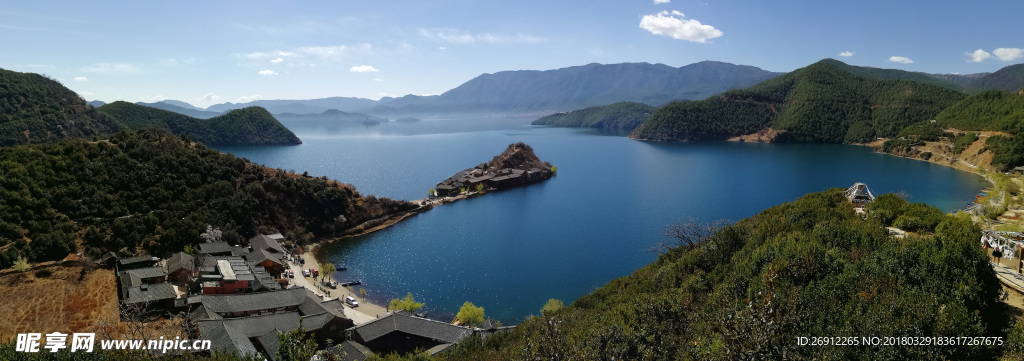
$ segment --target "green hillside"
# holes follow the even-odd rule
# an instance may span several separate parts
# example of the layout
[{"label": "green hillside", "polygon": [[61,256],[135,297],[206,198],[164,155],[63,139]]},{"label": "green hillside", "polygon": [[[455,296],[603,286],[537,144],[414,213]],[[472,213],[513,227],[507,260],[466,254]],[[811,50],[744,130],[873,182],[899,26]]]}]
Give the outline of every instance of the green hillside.
[{"label": "green hillside", "polygon": [[610,105],[586,108],[572,111],[567,113],[559,113],[539,118],[531,123],[535,125],[546,125],[566,127],[586,127],[612,129],[632,130],[645,121],[658,108],[645,104],[633,102],[619,102]]},{"label": "green hillside", "polygon": [[293,174],[261,166],[183,139],[162,130],[147,129],[142,131],[123,131],[106,140],[92,141],[77,139],[51,144],[0,148],[0,269],[8,268],[19,256],[35,262],[59,259],[78,249],[74,242],[78,238],[87,254],[96,257],[102,250],[130,254],[143,250],[157,256],[180,251],[187,245],[196,245],[208,224],[220,228],[226,241],[236,244],[260,231],[279,230],[298,242],[335,234],[371,219],[416,206],[411,203],[370,196],[365,198],[349,186],[322,178]]},{"label": "green hillside", "polygon": [[[777,206],[721,229],[695,246],[682,245],[659,256],[656,261],[630,275],[615,280],[563,308],[528,319],[508,333],[481,340],[470,338],[438,359],[455,360],[849,360],[995,359],[1002,353],[1021,349],[1019,335],[1001,346],[893,346],[873,345],[841,346],[799,346],[796,337],[859,337],[1003,336],[999,300],[1000,285],[982,249],[976,244],[981,230],[969,220],[943,215],[938,209],[922,204],[910,204],[891,194],[879,198],[867,219],[855,214],[840,188],[808,195],[793,202]],[[884,226],[891,224],[912,225],[924,235],[899,240],[890,236]]]},{"label": "green hillside", "polygon": [[1024,64],[1015,64],[1003,68],[993,73],[985,75],[968,85],[969,89],[983,90],[990,89],[1007,91],[1011,92],[1015,92],[1024,88]]},{"label": "green hillside", "polygon": [[945,86],[908,80],[928,76],[920,74],[889,70],[853,67],[831,59],[827,59],[801,69],[760,83],[747,89],[730,91],[704,100],[671,103],[655,112],[649,119],[632,132],[631,138],[658,140],[712,140],[752,133],[769,126],[783,132],[780,141],[837,143],[866,141],[871,139],[896,135],[901,129],[913,123],[934,118],[940,111],[964,97],[963,93]]},{"label": "green hillside", "polygon": [[949,127],[969,131],[997,131],[1009,133],[1010,136],[997,135],[985,139],[986,148],[993,152],[992,164],[999,170],[1006,170],[1017,166],[1024,165],[1024,92],[1012,93],[1000,90],[988,90],[969,97],[951,106],[940,113],[936,118],[937,124],[941,127],[945,128]]},{"label": "green hillside", "polygon": [[58,82],[42,75],[31,73],[23,73],[0,69],[0,146],[6,146],[56,141],[60,139],[90,137],[109,133],[116,130],[116,126],[108,119],[86,103],[84,99]]},{"label": "green hillside", "polygon": [[222,115],[206,119],[200,119],[169,111],[126,102],[119,101],[101,106],[98,110],[112,119],[123,129],[137,130],[152,127],[168,130],[173,133],[186,135],[192,140],[211,145],[252,145],[301,144],[300,140],[262,107],[250,107],[232,110]]}]

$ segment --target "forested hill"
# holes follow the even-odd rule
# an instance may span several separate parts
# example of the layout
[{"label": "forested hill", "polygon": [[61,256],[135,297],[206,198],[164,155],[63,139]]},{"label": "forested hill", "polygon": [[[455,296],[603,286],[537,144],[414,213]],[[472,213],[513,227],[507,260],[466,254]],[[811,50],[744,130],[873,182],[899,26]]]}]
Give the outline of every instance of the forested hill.
[{"label": "forested hill", "polygon": [[770,126],[781,133],[779,141],[835,143],[868,141],[878,137],[891,137],[912,123],[934,118],[940,111],[965,97],[964,93],[946,86],[909,80],[918,77],[916,73],[868,68],[853,67],[832,59],[827,59],[784,75],[768,80],[746,89],[730,91],[704,100],[676,102],[664,106],[631,133],[630,138],[657,140],[713,140],[753,133]]},{"label": "forested hill", "polygon": [[300,139],[264,109],[259,107],[250,107],[232,110],[222,115],[203,120],[170,111],[119,101],[101,106],[98,110],[112,119],[119,126],[124,129],[136,130],[152,127],[168,130],[175,134],[184,134],[192,140],[211,145],[277,145],[300,144]]},{"label": "forested hill", "polygon": [[1024,87],[1024,64],[1018,64],[1005,67],[993,73],[985,75],[968,85],[969,89],[980,90],[992,89],[1013,92],[1020,90]]},{"label": "forested hill", "polygon": [[338,233],[368,220],[417,207],[412,203],[361,195],[351,186],[327,179],[289,173],[255,164],[183,139],[162,130],[147,129],[140,131],[123,131],[105,140],[72,139],[50,144],[0,148],[0,269],[8,268],[18,256],[33,261],[57,260],[81,249],[94,258],[105,250],[126,254],[146,253],[163,256],[201,242],[200,236],[209,224],[221,230],[225,241],[235,245],[259,232],[279,231],[298,243]]},{"label": "forested hill", "polygon": [[[924,204],[910,204],[891,194],[879,197],[865,218],[855,213],[840,189],[832,189],[771,208],[704,237],[703,226],[680,228],[680,245],[659,256],[655,262],[629,275],[615,280],[564,307],[550,301],[544,310],[507,333],[481,339],[466,339],[437,358],[443,360],[921,360],[992,360],[1001,356],[1017,360],[1021,358],[1022,325],[1000,346],[884,345],[815,346],[798,344],[797,337],[855,337],[858,343],[865,334],[881,337],[980,336],[1005,336],[999,299],[1000,285],[983,249],[976,244],[981,230],[969,219],[956,218]],[[889,235],[885,225],[913,226],[922,236],[899,240]],[[690,246],[684,239],[700,242]]]},{"label": "forested hill", "polygon": [[535,125],[546,125],[566,127],[586,127],[612,129],[632,130],[645,121],[658,107],[634,102],[619,102],[609,105],[585,108],[565,113],[558,113],[540,118],[531,123]]},{"label": "forested hill", "polygon": [[994,135],[983,139],[986,149],[992,151],[993,155],[991,164],[999,170],[1008,170],[1018,166],[1024,165],[1024,90],[1012,93],[1000,90],[987,90],[975,95],[970,96],[942,111],[936,118],[937,127],[942,129],[951,128],[963,131],[995,131],[1007,133],[1010,135]]},{"label": "forested hill", "polygon": [[17,144],[31,144],[55,141],[68,138],[89,137],[111,133],[117,129],[115,124],[86,103],[84,99],[55,80],[33,73],[23,73],[0,69],[0,146],[9,146]]}]

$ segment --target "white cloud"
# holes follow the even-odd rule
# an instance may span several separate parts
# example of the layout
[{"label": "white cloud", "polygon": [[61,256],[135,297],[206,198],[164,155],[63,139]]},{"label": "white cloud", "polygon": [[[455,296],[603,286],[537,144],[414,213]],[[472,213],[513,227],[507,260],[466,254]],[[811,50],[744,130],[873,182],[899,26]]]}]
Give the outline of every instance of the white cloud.
[{"label": "white cloud", "polygon": [[420,35],[434,41],[455,44],[469,44],[484,43],[488,44],[507,43],[525,43],[530,44],[544,42],[546,39],[539,37],[521,34],[512,35],[494,34],[486,33],[474,34],[456,29],[419,29]]},{"label": "white cloud", "polygon": [[378,82],[383,82],[383,80],[379,78],[375,78],[374,80],[373,78],[373,81]]},{"label": "white cloud", "polygon": [[88,79],[87,78],[83,76],[79,76],[74,78],[75,81],[84,82],[88,81]]},{"label": "white cloud", "polygon": [[1024,49],[1016,48],[996,48],[993,52],[998,58],[1004,61],[1010,61],[1024,57]]},{"label": "white cloud", "polygon": [[668,3],[671,1],[669,0],[654,0],[654,4],[661,4]]},{"label": "white cloud", "polygon": [[362,65],[358,66],[355,66],[351,67],[349,71],[352,72],[358,72],[362,73],[371,72],[375,72],[379,71],[379,70],[369,65]]},{"label": "white cloud", "polygon": [[248,96],[243,96],[239,97],[236,101],[238,103],[246,103],[262,99],[261,95],[257,94],[256,95]]},{"label": "white cloud", "polygon": [[278,74],[274,71],[269,69],[265,69],[258,72],[261,75],[275,75]]},{"label": "white cloud", "polygon": [[840,53],[837,55],[844,57],[850,57],[854,55],[854,52],[848,51],[844,51]]},{"label": "white cloud", "polygon": [[643,16],[639,26],[644,29],[649,31],[654,34],[669,36],[676,39],[705,43],[709,40],[715,38],[722,36],[723,32],[710,25],[705,25],[694,19],[685,19],[684,14],[678,11],[662,11],[656,14]]},{"label": "white cloud", "polygon": [[889,61],[898,63],[907,64],[913,63],[914,61],[906,57],[900,56],[893,56],[889,58]]},{"label": "white cloud", "polygon": [[217,95],[212,93],[208,93],[199,98],[199,99],[203,101],[212,101],[220,98],[221,97]]},{"label": "white cloud", "polygon": [[280,56],[290,56],[295,54],[292,52],[279,51],[276,53]]},{"label": "white cloud", "polygon": [[980,62],[985,60],[991,57],[991,54],[981,49],[979,49],[973,52],[969,52],[965,53],[969,58],[970,56],[969,62]]},{"label": "white cloud", "polygon": [[108,63],[104,62],[102,63],[98,63],[82,68],[82,70],[95,73],[112,74],[128,74],[137,73],[141,70],[133,65],[121,63]]},{"label": "white cloud", "polygon": [[439,50],[447,50],[447,47],[443,46],[441,46],[440,45]]},{"label": "white cloud", "polygon": [[275,64],[280,63],[284,61],[283,58],[276,58],[270,61],[270,62]]}]

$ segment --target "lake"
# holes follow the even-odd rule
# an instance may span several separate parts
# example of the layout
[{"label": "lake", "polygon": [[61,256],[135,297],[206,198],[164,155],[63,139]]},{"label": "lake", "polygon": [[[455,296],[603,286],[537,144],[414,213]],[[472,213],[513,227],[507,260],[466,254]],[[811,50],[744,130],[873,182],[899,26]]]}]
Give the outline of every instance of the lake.
[{"label": "lake", "polygon": [[473,120],[466,119],[405,124],[387,123],[377,127],[334,130],[288,124],[305,143],[298,146],[224,147],[217,148],[268,166],[332,178],[354,185],[360,193],[410,200],[425,198],[430,187],[454,173],[489,160],[519,140],[532,146],[539,157],[558,167],[558,174],[547,182],[498,192],[436,208],[374,234],[324,247],[330,261],[349,270],[334,274],[338,281],[361,280],[371,299],[381,302],[412,292],[433,318],[449,320],[466,300],[485,308],[486,315],[511,325],[538,311],[550,297],[570,302],[617,277],[625,276],[656,259],[650,249],[668,239],[662,235],[668,226],[691,217],[708,221],[719,219],[737,220],[808,193],[865,182],[876,194],[905,191],[913,202],[926,202],[948,212],[963,208],[986,183],[980,176],[929,163],[873,153],[869,147],[811,144],[760,144],[725,142],[666,143],[636,141],[587,129],[533,127],[524,119]]}]

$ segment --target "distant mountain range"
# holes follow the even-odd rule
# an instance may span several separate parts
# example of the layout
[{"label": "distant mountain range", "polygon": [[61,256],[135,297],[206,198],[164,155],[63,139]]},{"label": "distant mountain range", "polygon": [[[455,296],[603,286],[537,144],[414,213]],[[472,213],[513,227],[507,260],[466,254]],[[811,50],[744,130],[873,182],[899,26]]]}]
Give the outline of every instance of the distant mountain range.
[{"label": "distant mountain range", "polygon": [[121,129],[138,130],[148,128],[158,128],[168,130],[173,133],[184,135],[195,141],[210,145],[286,145],[301,144],[299,138],[264,109],[259,107],[250,107],[232,110],[222,115],[206,119],[201,119],[166,110],[120,101],[116,101],[96,109],[111,118]]},{"label": "distant mountain range", "polygon": [[630,101],[659,106],[675,100],[700,99],[732,89],[747,87],[781,74],[749,66],[710,61],[705,61],[677,68],[661,64],[637,63],[608,64],[592,64],[545,71],[507,71],[481,75],[440,95],[432,96],[409,95],[397,98],[387,97],[378,100],[344,97],[338,97],[304,100],[259,100],[246,103],[221,103],[202,109],[181,101],[167,100],[160,102],[142,104],[201,118],[213,116],[193,112],[202,111],[218,113],[247,106],[261,106],[276,115],[290,114],[280,120],[293,119],[299,115],[320,114],[330,109],[359,116],[396,117],[412,116],[425,117],[466,114],[541,115],[624,101]]}]

